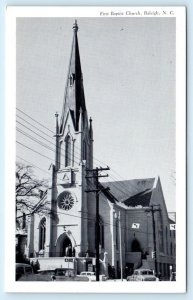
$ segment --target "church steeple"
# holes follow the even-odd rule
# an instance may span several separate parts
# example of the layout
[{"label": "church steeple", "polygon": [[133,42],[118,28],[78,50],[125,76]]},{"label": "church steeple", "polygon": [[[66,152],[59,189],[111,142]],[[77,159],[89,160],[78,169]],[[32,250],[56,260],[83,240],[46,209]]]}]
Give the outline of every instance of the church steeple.
[{"label": "church steeple", "polygon": [[68,72],[64,98],[63,108],[61,117],[60,132],[62,132],[65,120],[67,116],[68,112],[70,112],[72,119],[75,131],[79,131],[80,129],[79,123],[81,110],[83,115],[83,123],[86,116],[86,108],[84,94],[83,80],[81,67],[79,50],[77,33],[78,29],[77,21],[76,20],[72,27],[73,31],[73,38],[71,52]]}]

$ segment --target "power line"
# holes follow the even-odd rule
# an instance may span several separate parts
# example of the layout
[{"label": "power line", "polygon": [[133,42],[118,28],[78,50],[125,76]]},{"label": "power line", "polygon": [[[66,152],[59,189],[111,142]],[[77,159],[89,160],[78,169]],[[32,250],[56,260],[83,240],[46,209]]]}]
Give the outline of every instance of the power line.
[{"label": "power line", "polygon": [[[24,161],[28,163],[33,167],[38,169],[45,173],[49,174],[50,177],[50,173],[47,171],[39,167],[33,163],[32,163],[28,160],[24,159],[17,155],[16,156],[17,158]],[[59,180],[61,182],[63,182],[62,179],[56,179]]]},{"label": "power line", "polygon": [[50,159],[48,160],[55,161],[49,157],[48,157],[37,151],[31,148],[16,140],[16,144],[17,143],[28,149],[33,152],[38,154],[45,158]]},{"label": "power line", "polygon": [[54,134],[56,134],[54,132],[47,127],[41,123],[34,119],[30,116],[24,112],[20,109],[16,107],[16,109],[29,118],[40,125],[41,126],[49,131]]},{"label": "power line", "polygon": [[[95,219],[94,221],[92,216],[92,218],[82,217],[75,215],[59,212],[57,212],[57,213],[71,216],[79,218],[87,219],[87,220],[95,222]],[[18,158],[28,163],[29,163],[36,168],[40,169],[41,171],[45,172],[50,175],[50,173],[44,170],[33,164],[27,160],[26,160],[22,158],[17,155]],[[107,222],[103,222],[103,223],[106,227],[107,225],[111,226],[115,226],[114,224]],[[134,232],[134,228],[133,230],[128,228],[129,227],[121,226],[122,229],[129,230],[133,232]],[[92,189],[94,186],[92,183],[88,182],[88,187],[89,185]],[[139,230],[138,230],[137,231],[137,232],[142,233],[147,233]],[[95,216],[95,214],[93,214],[89,213],[89,215]]]},{"label": "power line", "polygon": [[[91,216],[95,216],[95,215],[88,213],[85,212],[85,214],[89,215],[92,217],[80,216],[68,213],[61,212],[57,212],[57,214],[59,214],[68,216],[77,218],[82,219],[84,219],[92,222],[95,223],[95,219]],[[148,232],[137,229],[133,229],[126,226],[121,225],[121,229],[132,232],[137,232],[141,234],[144,234],[153,235],[153,232]],[[102,222],[102,225],[107,226],[111,226],[116,227],[116,224],[115,224],[108,222]]]},{"label": "power line", "polygon": [[[87,219],[87,220],[95,222],[96,221],[92,218],[94,217],[89,218],[87,217],[83,217],[72,214],[65,213],[59,212],[56,213],[61,214],[62,214],[78,218]],[[133,232],[137,232],[133,229],[129,229],[129,228],[125,226],[121,226],[122,229]],[[103,225],[106,226],[115,226],[117,225],[107,222],[103,222]],[[151,234],[152,236],[152,233],[148,233],[144,231],[142,231],[138,229],[137,231],[138,233]],[[25,161],[31,163],[28,161],[23,159],[18,156],[17,157]],[[90,214],[89,212],[89,215],[95,216],[95,214]],[[39,167],[35,166],[36,168],[40,169]],[[42,171],[46,172],[45,170],[41,169]],[[94,185],[90,184],[91,187],[94,187],[92,186]],[[49,174],[48,171],[47,173]],[[86,214],[88,214],[87,212]]]},{"label": "power line", "polygon": [[[18,132],[22,133],[24,135],[30,139],[34,141],[43,147],[44,147],[49,150],[55,153],[55,149],[54,149],[43,143],[39,140],[35,138],[29,134],[18,128],[16,128]],[[80,161],[76,161],[74,158],[74,161],[78,164],[80,163]],[[60,162],[60,165],[64,166],[65,168],[66,166]],[[64,157],[66,156],[61,153],[61,156]],[[76,157],[78,160],[77,156],[74,155],[74,157]],[[55,146],[52,142],[51,144],[53,144]],[[58,148],[57,146],[56,148]],[[54,159],[53,161],[55,161]]]},{"label": "power line", "polygon": [[[49,138],[53,140],[53,135],[51,138],[51,136],[47,134],[43,131],[29,122],[23,118],[17,115],[16,114],[17,117],[24,121],[31,126],[36,129],[40,132],[41,132],[45,135],[49,137]],[[22,126],[27,127],[21,123],[19,121],[15,121],[21,124]]]},{"label": "power line", "polygon": [[[54,134],[56,134],[44,125],[32,118],[27,114],[25,113],[21,110],[17,108],[17,110],[18,110],[25,115],[31,119],[35,122],[37,123],[48,130],[52,133]],[[99,160],[93,156],[93,159],[97,161],[102,163],[102,164],[106,165],[107,164]],[[32,126],[35,126],[33,125],[24,119],[19,116],[17,116]],[[79,152],[81,152],[81,149],[75,145],[75,148],[78,149]],[[36,127],[35,128],[38,130],[41,130]],[[46,134],[49,138],[51,138],[50,136]],[[41,132],[45,134],[42,130]],[[26,125],[20,124],[24,126]]]},{"label": "power line", "polygon": [[[42,138],[52,144],[55,144],[44,137],[33,130],[27,126],[20,122],[16,120],[17,123],[24,127],[28,130],[32,132],[38,136]],[[42,133],[49,137],[49,138],[53,140],[53,137],[51,137],[43,132],[44,131],[41,131]],[[28,125],[29,123],[32,127],[33,125],[28,122]],[[37,127],[34,128],[39,129]],[[22,119],[25,121],[23,118]]]},{"label": "power line", "polygon": [[[72,214],[65,213],[59,212],[56,213],[61,214],[62,214],[78,218],[88,219],[87,220],[95,222],[96,221],[92,218],[94,217],[82,217]],[[28,163],[36,168],[37,168],[46,173],[50,175],[50,173],[40,168],[34,164],[33,164],[29,161],[24,159],[17,155],[16,157],[17,157],[22,160]],[[102,223],[106,226],[117,226],[113,224],[108,222],[104,222]],[[129,227],[121,226],[122,229],[129,230],[133,232],[134,232],[134,228],[133,230],[128,228]],[[93,188],[93,184],[89,182],[88,181],[88,185],[92,188]],[[141,233],[147,233],[139,230],[138,230],[137,231]],[[95,214],[93,214],[89,213],[89,215],[95,216]],[[88,214],[88,213],[84,213],[87,214]]]},{"label": "power line", "polygon": [[[128,198],[131,192],[129,189],[128,191],[126,186],[118,179],[117,181],[117,177],[110,175],[111,178],[115,181],[116,181],[116,186],[115,183],[111,182],[111,186],[112,185]],[[39,122],[32,118],[21,110],[19,108],[18,110],[38,124],[47,129],[51,132],[54,133],[54,132],[50,130],[45,126]],[[34,133],[41,137],[42,138],[55,146],[55,144],[49,141],[40,135],[36,133],[36,132],[32,130],[28,127],[19,122],[17,123],[19,123],[23,126],[30,130]],[[38,128],[33,125],[29,122],[22,118],[18,116],[20,118],[35,128],[40,131],[44,134],[48,136],[49,138],[53,139],[53,137],[51,137],[42,131]],[[130,179],[130,184],[134,189],[137,193],[139,192],[137,188],[136,188],[134,184],[133,185]],[[74,147],[74,148],[78,149],[79,152],[75,151],[78,155],[82,152],[81,151],[75,144]],[[93,156],[93,159],[102,163],[102,164],[106,164],[105,163],[97,159]],[[112,171],[120,176],[115,170],[111,168]],[[79,157],[77,157],[74,153],[74,157],[76,157],[79,161]],[[129,194],[128,196],[125,192],[126,190]],[[78,164],[80,163],[76,161],[74,161]],[[119,189],[117,186],[117,185],[120,187]],[[46,146],[44,145],[44,147],[48,147]],[[51,150],[54,151],[55,153],[55,150]],[[122,190],[123,188],[124,190],[124,191]],[[55,147],[58,148],[60,147]],[[63,156],[64,158],[64,155]]]},{"label": "power line", "polygon": [[41,171],[46,173],[49,174],[50,177],[50,173],[47,171],[37,166],[29,161],[24,159],[17,155],[16,156],[17,158],[24,161],[28,163],[33,167],[37,168],[37,169],[41,170]]},{"label": "power line", "polygon": [[[35,134],[43,139],[54,146],[55,147],[53,150],[55,153],[55,148],[60,150],[62,150],[63,153],[64,151],[65,150],[60,148],[62,147],[59,147],[52,142],[47,139],[41,135],[37,133],[33,130],[26,126],[20,122],[17,121],[18,123],[34,133]],[[26,135],[27,134],[29,138],[30,136],[34,141],[34,137],[33,137],[27,133],[23,131],[24,132],[20,132]],[[74,154],[74,157],[78,159],[79,160],[79,157]],[[78,165],[79,163],[79,161],[75,161]],[[66,156],[62,154],[63,158],[64,157]],[[40,141],[36,139],[36,141],[42,142]],[[74,153],[76,152],[75,150]],[[20,128],[19,130],[21,130]],[[47,148],[47,145],[46,146]]]},{"label": "power line", "polygon": [[[23,134],[29,138],[33,140],[39,144],[47,149],[48,149],[54,152],[55,154],[55,149],[50,148],[50,147],[45,144],[44,144],[40,141],[36,139],[30,135],[18,128],[18,131]],[[115,186],[116,188],[117,189],[128,198],[128,196],[125,192],[125,190],[130,193],[130,192],[124,185],[123,187],[120,181],[119,182],[117,181],[116,185],[112,182],[111,181],[111,185]],[[16,121],[20,124],[26,128],[31,131],[35,134],[42,138],[51,144],[55,146],[55,144],[51,142],[37,133],[33,130],[32,130],[28,127],[24,125],[20,122]],[[119,186],[124,188],[124,191],[116,186],[119,185]],[[110,177],[116,181],[116,177],[115,179],[112,175]],[[74,154],[74,158],[75,156],[78,160],[80,158],[78,157]],[[79,164],[79,161],[73,160],[78,164]],[[65,157],[62,153],[61,155],[64,157]],[[136,190],[137,192],[139,191],[137,190]],[[58,146],[57,148],[59,148]]]}]

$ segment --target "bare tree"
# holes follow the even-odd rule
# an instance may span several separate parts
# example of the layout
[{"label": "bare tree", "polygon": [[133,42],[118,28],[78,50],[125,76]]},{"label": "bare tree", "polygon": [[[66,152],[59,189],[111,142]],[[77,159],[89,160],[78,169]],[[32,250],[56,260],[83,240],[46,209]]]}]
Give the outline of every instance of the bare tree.
[{"label": "bare tree", "polygon": [[47,180],[43,179],[37,179],[33,172],[32,166],[26,165],[20,163],[16,163],[16,219],[18,216],[18,212],[23,213],[23,211],[26,215],[30,215],[34,213],[43,214],[49,212],[49,202],[47,198],[48,185]]}]

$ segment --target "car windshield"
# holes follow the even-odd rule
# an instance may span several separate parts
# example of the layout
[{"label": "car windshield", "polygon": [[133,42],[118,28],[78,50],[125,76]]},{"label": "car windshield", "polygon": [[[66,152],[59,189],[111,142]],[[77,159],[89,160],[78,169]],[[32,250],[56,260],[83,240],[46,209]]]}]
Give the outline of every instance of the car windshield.
[{"label": "car windshield", "polygon": [[46,270],[44,271],[39,271],[39,274],[44,275],[55,275],[55,271],[53,270]]},{"label": "car windshield", "polygon": [[56,273],[56,275],[61,276],[65,276],[66,272],[65,270],[57,270]]},{"label": "car windshield", "polygon": [[153,275],[153,271],[147,270],[145,270],[140,272],[142,273],[140,274],[145,275]]}]

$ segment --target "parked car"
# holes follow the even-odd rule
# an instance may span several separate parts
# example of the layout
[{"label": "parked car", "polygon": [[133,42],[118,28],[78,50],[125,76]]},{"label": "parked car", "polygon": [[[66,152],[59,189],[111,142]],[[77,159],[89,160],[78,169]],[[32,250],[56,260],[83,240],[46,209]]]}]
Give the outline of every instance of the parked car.
[{"label": "parked car", "polygon": [[66,280],[64,279],[70,278],[74,278],[75,276],[75,274],[74,269],[60,268],[58,268],[54,270],[54,274],[52,274],[51,278],[53,279],[51,280],[57,281]]},{"label": "parked car", "polygon": [[152,270],[148,269],[136,269],[133,274],[133,275],[127,277],[127,281],[159,281],[159,279],[154,275]]},{"label": "parked car", "polygon": [[[85,272],[81,272],[79,276],[84,277],[90,278],[89,279],[89,281],[96,281],[96,273],[94,272],[83,271]],[[103,274],[99,275],[100,282],[101,281],[106,281],[107,279],[107,277]]]},{"label": "parked car", "polygon": [[46,280],[59,281],[89,281],[88,278],[81,276],[82,277],[75,275],[74,269],[64,268],[57,268],[54,270],[41,270],[38,272],[40,277],[45,277]]},{"label": "parked car", "polygon": [[20,276],[32,274],[33,272],[32,266],[28,264],[20,263],[16,263],[15,267],[16,281],[20,279],[22,277]]},{"label": "parked car", "polygon": [[36,274],[28,274],[22,275],[19,279],[19,281],[89,281],[88,277],[80,276],[76,276],[73,269],[59,268],[57,268],[53,270],[41,270]]},{"label": "parked car", "polygon": [[176,281],[176,272],[172,272],[170,277],[170,281]]}]

